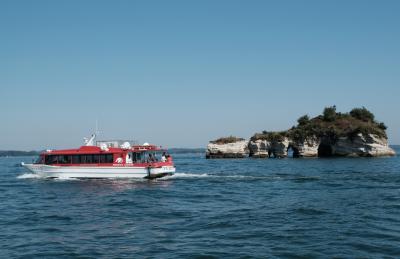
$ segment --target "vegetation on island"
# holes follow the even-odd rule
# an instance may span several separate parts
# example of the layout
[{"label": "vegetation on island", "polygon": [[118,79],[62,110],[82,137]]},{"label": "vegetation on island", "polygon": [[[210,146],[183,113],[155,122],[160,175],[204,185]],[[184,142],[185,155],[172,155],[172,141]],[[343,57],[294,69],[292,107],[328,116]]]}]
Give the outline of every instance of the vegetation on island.
[{"label": "vegetation on island", "polygon": [[292,140],[300,142],[317,138],[323,138],[331,142],[335,142],[340,137],[348,137],[352,139],[360,133],[364,135],[373,134],[387,139],[386,131],[387,127],[384,123],[376,121],[374,114],[364,107],[352,109],[349,113],[341,113],[336,111],[336,106],[331,106],[325,108],[322,114],[311,119],[308,115],[301,116],[297,121],[297,125],[286,131],[272,132],[263,131],[262,133],[257,133],[250,139],[254,141],[261,139],[269,141],[283,141],[286,137]]},{"label": "vegetation on island", "polygon": [[251,137],[252,142],[253,141],[260,140],[266,140],[270,142],[279,142],[283,141],[287,136],[288,138],[288,132],[286,131],[272,132],[264,131],[261,133],[257,133]]},{"label": "vegetation on island", "polygon": [[245,139],[233,136],[228,136],[230,137],[224,137],[217,139],[213,141],[210,141],[210,143],[215,144],[224,144],[235,143],[240,141],[244,141]]}]

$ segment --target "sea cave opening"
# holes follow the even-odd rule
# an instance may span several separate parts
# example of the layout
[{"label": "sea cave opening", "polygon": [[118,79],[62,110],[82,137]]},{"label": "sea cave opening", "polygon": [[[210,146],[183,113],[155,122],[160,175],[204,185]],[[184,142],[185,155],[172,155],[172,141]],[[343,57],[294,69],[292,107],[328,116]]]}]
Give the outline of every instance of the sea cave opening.
[{"label": "sea cave opening", "polygon": [[331,157],[333,155],[333,151],[331,145],[327,144],[321,143],[318,148],[318,157]]},{"label": "sea cave opening", "polygon": [[300,157],[300,153],[298,149],[290,145],[287,149],[288,158],[289,157],[298,158]]}]

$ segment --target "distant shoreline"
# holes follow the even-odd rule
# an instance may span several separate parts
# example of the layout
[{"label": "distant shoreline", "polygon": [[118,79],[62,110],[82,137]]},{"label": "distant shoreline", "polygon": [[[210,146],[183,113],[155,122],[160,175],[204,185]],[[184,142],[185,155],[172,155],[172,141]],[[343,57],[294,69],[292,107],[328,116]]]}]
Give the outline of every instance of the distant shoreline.
[{"label": "distant shoreline", "polygon": [[8,150],[2,151],[0,151],[0,157],[9,157],[26,156],[36,156],[40,154],[40,151],[26,151]]},{"label": "distant shoreline", "polygon": [[[0,157],[9,157],[28,156],[35,156],[39,155],[42,151],[28,151],[10,150],[0,150]],[[197,153],[205,153],[205,148],[170,148],[172,149],[168,149],[168,152],[172,154],[178,154]]]}]

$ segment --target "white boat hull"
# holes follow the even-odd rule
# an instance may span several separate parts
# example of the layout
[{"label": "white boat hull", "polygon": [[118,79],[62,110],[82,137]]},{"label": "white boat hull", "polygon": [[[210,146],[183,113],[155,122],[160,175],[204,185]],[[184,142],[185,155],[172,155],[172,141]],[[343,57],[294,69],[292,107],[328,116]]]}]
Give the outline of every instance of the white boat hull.
[{"label": "white boat hull", "polygon": [[169,175],[173,175],[175,172],[175,167],[171,166],[164,166],[155,168],[149,167],[119,166],[106,167],[96,166],[54,166],[39,164],[22,164],[22,166],[26,168],[30,171],[44,178],[157,178]]}]

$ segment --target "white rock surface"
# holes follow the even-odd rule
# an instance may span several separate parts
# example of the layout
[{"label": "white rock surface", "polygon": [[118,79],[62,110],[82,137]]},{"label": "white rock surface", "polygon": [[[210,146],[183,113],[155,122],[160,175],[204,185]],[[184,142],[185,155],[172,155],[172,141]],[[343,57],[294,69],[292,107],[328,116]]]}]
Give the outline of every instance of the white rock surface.
[{"label": "white rock surface", "polygon": [[[286,138],[282,141],[276,141],[270,142],[266,140],[240,141],[234,143],[222,144],[209,143],[207,147],[206,156],[208,158],[244,158],[249,156],[256,158],[268,158],[270,155],[278,158],[287,157],[288,153],[287,152],[289,146],[292,146],[295,155],[296,150],[299,157],[318,157],[318,150],[321,144],[321,139],[316,137],[307,139],[303,142],[296,142]],[[389,147],[387,139],[371,134],[364,136],[362,134],[358,134],[352,139],[345,137],[341,137],[333,144],[324,144],[330,146],[333,156],[377,157],[382,156],[393,156],[396,154],[394,150]]]},{"label": "white rock surface", "polygon": [[256,158],[268,158],[270,154],[274,156],[275,157],[280,158],[287,157],[287,150],[289,145],[289,141],[287,137],[282,141],[276,141],[270,142],[267,140],[260,139],[258,140],[250,141],[249,144],[250,156]]},{"label": "white rock surface", "polygon": [[371,134],[364,136],[360,133],[351,140],[350,138],[346,137],[340,138],[332,147],[333,155],[342,156],[365,156],[369,157],[386,156],[391,156],[395,155],[395,151],[389,147],[388,142],[386,138],[382,138],[376,135]]},{"label": "white rock surface", "polygon": [[241,158],[248,157],[249,153],[248,144],[248,140],[243,140],[245,141],[240,141],[233,143],[221,144],[209,143],[207,147],[206,156],[208,158]]},{"label": "white rock surface", "polygon": [[271,143],[266,140],[258,139],[260,140],[250,141],[249,144],[250,156],[256,158],[268,158],[269,154],[268,152],[271,148]]},{"label": "white rock surface", "polygon": [[320,140],[319,139],[315,137],[316,138],[309,138],[307,139],[303,142],[292,142],[291,144],[293,147],[294,150],[295,148],[298,152],[298,157],[318,157],[318,149],[320,144]]},{"label": "white rock surface", "polygon": [[284,140],[282,141],[277,141],[272,142],[272,144],[271,151],[275,158],[282,158],[287,157],[287,151],[290,143],[288,138],[284,138]]}]

